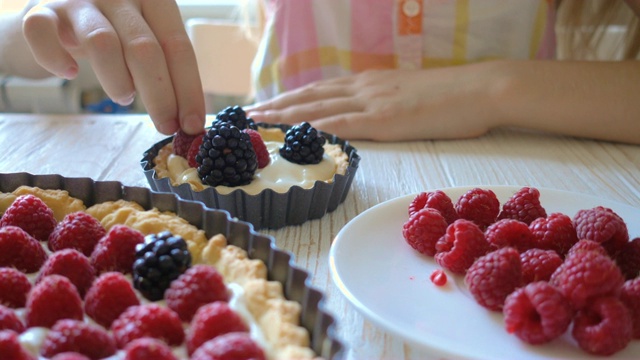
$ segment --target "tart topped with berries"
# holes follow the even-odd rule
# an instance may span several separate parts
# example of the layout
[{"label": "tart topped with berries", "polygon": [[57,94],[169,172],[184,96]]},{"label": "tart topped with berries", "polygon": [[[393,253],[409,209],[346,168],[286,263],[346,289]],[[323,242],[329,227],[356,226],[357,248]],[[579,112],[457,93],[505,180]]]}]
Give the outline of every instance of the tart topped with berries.
[{"label": "tart topped with berries", "polygon": [[292,126],[256,123],[248,117],[241,107],[233,106],[219,112],[209,128],[197,135],[188,135],[179,130],[174,136],[157,143],[145,153],[141,164],[152,189],[157,191],[172,192],[185,199],[200,201],[210,207],[226,210],[234,217],[252,223],[256,229],[267,228],[275,229],[289,225],[297,225],[309,220],[319,218],[334,210],[345,200],[359,164],[360,158],[355,148],[346,141],[313,128],[308,122]]},{"label": "tart topped with berries", "polygon": [[265,189],[270,189],[280,192],[286,192],[293,186],[308,188],[312,187],[316,181],[331,182],[336,174],[344,175],[348,165],[348,155],[343,152],[340,145],[327,143],[326,138],[308,123],[303,123],[291,127],[285,132],[278,128],[267,128],[256,125],[251,118],[246,118],[246,114],[241,107],[236,106],[227,108],[219,113],[208,130],[199,135],[188,135],[180,131],[174,136],[172,143],[165,146],[154,160],[156,171],[159,177],[169,177],[174,185],[189,183],[194,190],[198,191],[212,186],[222,193],[227,193],[239,188],[251,194],[256,194]]},{"label": "tart topped with berries", "polygon": [[310,346],[309,332],[299,325],[301,305],[284,297],[282,283],[267,279],[267,266],[263,261],[249,258],[246,250],[231,244],[223,233],[207,238],[204,231],[173,212],[144,207],[134,201],[121,199],[101,202],[88,206],[64,190],[46,190],[38,187],[22,186],[11,192],[0,193],[0,329],[0,359],[47,359],[73,352],[74,359],[244,359],[310,359],[318,358]]}]

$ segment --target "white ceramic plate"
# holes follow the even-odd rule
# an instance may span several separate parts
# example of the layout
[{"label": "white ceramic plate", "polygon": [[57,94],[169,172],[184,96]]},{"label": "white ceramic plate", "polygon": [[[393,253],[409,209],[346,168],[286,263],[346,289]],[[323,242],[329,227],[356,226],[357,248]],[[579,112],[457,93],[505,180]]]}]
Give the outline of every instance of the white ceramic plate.
[{"label": "white ceramic plate", "polygon": [[[433,258],[421,255],[407,244],[402,236],[402,225],[408,218],[407,212],[408,206],[416,194],[411,194],[382,203],[367,210],[352,220],[339,232],[330,250],[330,266],[334,282],[352,304],[368,319],[384,329],[426,349],[437,357],[453,359],[581,359],[590,358],[588,354],[578,348],[568,332],[562,337],[542,346],[530,346],[504,331],[502,315],[485,309],[478,305],[468,292],[462,277],[447,273],[448,281],[445,287],[437,287],[428,279],[432,272],[440,268]],[[578,210],[591,208],[599,205],[611,208],[626,221],[632,238],[640,235],[640,210],[627,205],[577,193],[540,188],[541,203],[548,213],[561,212],[573,217]],[[625,349],[611,357],[621,359],[640,358],[640,340],[635,340]],[[495,192],[501,204],[520,188],[509,186],[484,186]],[[442,189],[454,202],[471,187]]]}]

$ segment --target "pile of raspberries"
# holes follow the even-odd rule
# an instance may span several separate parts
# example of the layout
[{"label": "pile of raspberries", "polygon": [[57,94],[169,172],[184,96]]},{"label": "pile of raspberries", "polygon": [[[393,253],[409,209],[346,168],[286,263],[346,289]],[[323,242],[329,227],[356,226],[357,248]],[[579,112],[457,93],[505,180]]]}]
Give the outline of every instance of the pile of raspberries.
[{"label": "pile of raspberries", "polygon": [[624,220],[612,210],[601,206],[577,211],[573,218],[561,213],[548,214],[540,202],[540,192],[534,187],[523,187],[501,205],[494,192],[488,189],[474,188],[461,195],[455,203],[441,190],[422,192],[415,197],[408,207],[409,219],[403,225],[403,237],[410,246],[420,253],[434,258],[438,265],[452,273],[464,276],[465,283],[477,303],[489,310],[503,313],[506,330],[525,342],[534,345],[548,343],[571,329],[571,335],[581,349],[591,354],[607,356],[622,350],[634,339],[640,339],[640,236],[631,240]]}]

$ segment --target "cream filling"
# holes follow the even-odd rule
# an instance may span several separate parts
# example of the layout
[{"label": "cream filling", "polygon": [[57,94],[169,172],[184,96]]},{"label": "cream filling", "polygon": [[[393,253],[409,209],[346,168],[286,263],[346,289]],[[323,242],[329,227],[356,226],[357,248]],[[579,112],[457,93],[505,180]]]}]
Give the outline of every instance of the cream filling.
[{"label": "cream filling", "polygon": [[[257,170],[251,183],[243,186],[231,187],[217,185],[216,190],[222,194],[227,194],[237,189],[241,189],[251,195],[255,195],[266,189],[271,189],[280,193],[286,193],[292,186],[299,186],[305,189],[312,188],[316,181],[331,182],[336,172],[337,166],[336,159],[325,152],[321,163],[310,165],[302,165],[293,163],[281,157],[278,150],[283,144],[279,142],[266,141],[265,144],[270,155],[270,163],[265,168]],[[189,167],[188,162],[185,158],[171,153],[167,160],[167,166],[171,182],[178,185],[184,183],[195,184],[202,183],[195,168]]]}]

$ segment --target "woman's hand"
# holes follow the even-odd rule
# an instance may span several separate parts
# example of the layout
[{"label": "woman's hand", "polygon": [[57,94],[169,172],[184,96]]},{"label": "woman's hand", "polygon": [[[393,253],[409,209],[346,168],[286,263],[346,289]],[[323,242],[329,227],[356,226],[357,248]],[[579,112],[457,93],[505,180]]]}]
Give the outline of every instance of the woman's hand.
[{"label": "woman's hand", "polygon": [[636,98],[640,90],[640,62],[636,60],[628,61],[557,61],[499,60],[474,64],[429,70],[406,71],[402,70],[370,71],[338,79],[319,82],[281,95],[270,101],[245,109],[255,121],[292,124],[306,121],[318,128],[347,139],[366,139],[382,141],[465,138],[478,136],[495,127],[507,126],[585,138],[640,144],[640,106]]},{"label": "woman's hand", "polygon": [[181,128],[188,133],[196,133],[203,130],[205,114],[204,97],[194,51],[183,24],[179,10],[174,0],[48,0],[38,2],[23,18],[23,34],[36,60],[45,69],[58,76],[70,79],[78,74],[77,59],[87,58],[108,96],[119,104],[128,105],[132,103],[136,94],[140,96],[157,129],[164,134],[170,134]]},{"label": "woman's hand", "polygon": [[250,117],[260,122],[294,124],[306,121],[319,129],[347,139],[364,139],[382,141],[429,139],[464,138],[480,136],[489,130],[492,125],[491,109],[487,72],[480,68],[482,64],[429,70],[387,70],[369,71],[350,76],[317,82],[283,94],[269,101],[246,108]]}]

